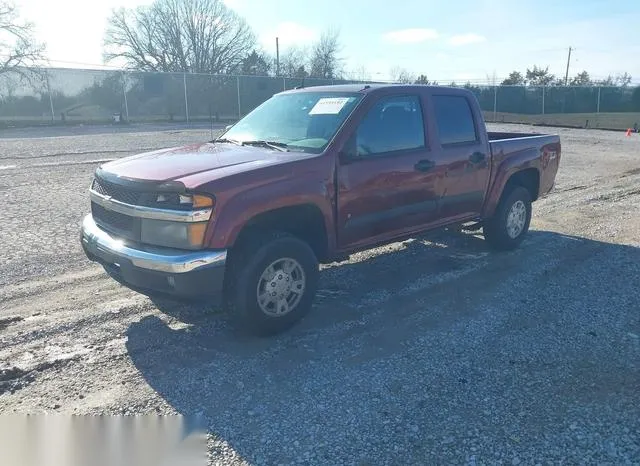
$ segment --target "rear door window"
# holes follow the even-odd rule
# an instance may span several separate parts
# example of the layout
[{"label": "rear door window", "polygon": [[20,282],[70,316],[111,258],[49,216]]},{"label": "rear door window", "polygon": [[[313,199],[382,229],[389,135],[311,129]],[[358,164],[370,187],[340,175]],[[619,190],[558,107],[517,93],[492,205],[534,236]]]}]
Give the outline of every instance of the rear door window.
[{"label": "rear door window", "polygon": [[454,144],[477,143],[478,137],[471,108],[468,101],[464,96],[434,95],[432,98],[440,142],[444,146]]}]

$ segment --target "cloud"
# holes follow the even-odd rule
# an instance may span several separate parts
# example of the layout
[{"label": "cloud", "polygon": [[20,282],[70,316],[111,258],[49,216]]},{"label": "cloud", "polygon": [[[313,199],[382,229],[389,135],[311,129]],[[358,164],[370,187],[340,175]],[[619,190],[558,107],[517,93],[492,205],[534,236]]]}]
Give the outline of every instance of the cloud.
[{"label": "cloud", "polygon": [[390,43],[397,44],[402,44],[419,43],[437,39],[439,35],[436,30],[425,28],[412,28],[410,29],[406,29],[389,32],[383,35],[383,40]]},{"label": "cloud", "polygon": [[466,33],[468,34],[463,34],[451,36],[448,41],[449,44],[455,46],[459,46],[468,45],[487,41],[485,37],[477,34],[471,33]]},{"label": "cloud", "polygon": [[293,45],[301,45],[315,41],[320,36],[314,29],[308,28],[298,23],[292,22],[283,22],[278,24],[275,28],[267,33],[262,35],[262,42],[268,49],[275,48],[275,42],[276,36],[279,40],[280,50]]}]

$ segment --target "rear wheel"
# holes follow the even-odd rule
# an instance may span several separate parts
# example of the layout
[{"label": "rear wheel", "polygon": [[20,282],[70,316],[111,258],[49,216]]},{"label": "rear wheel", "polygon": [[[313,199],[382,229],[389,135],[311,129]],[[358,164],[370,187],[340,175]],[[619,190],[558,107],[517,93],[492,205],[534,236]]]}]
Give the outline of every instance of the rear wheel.
[{"label": "rear wheel", "polygon": [[279,333],[291,327],[306,315],[311,309],[315,295],[319,274],[318,260],[309,245],[299,239],[285,233],[275,232],[253,237],[240,246],[242,250],[235,258],[234,286],[230,297],[233,316],[239,326],[243,329],[257,335],[267,335]]},{"label": "rear wheel", "polygon": [[516,186],[504,193],[500,201],[492,218],[485,221],[483,228],[483,233],[485,238],[492,248],[499,250],[512,250],[519,246],[528,232],[530,224],[532,211],[532,203],[530,193],[526,188],[520,186]]}]

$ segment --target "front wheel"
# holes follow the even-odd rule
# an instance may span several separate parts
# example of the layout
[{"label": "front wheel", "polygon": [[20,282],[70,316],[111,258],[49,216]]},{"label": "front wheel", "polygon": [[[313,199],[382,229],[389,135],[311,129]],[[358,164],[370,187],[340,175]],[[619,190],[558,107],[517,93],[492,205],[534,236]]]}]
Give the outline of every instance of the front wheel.
[{"label": "front wheel", "polygon": [[483,228],[483,233],[485,238],[492,248],[499,250],[511,250],[520,245],[527,233],[530,225],[532,210],[532,203],[529,191],[523,187],[517,186],[506,192],[500,201],[492,218],[485,221]]},{"label": "front wheel", "polygon": [[232,301],[233,313],[236,321],[244,329],[256,335],[267,335],[279,333],[291,327],[306,315],[312,306],[316,291],[319,274],[319,265],[313,250],[304,242],[286,233],[273,233],[255,237],[243,246],[242,254],[237,258],[243,262],[238,264]]}]

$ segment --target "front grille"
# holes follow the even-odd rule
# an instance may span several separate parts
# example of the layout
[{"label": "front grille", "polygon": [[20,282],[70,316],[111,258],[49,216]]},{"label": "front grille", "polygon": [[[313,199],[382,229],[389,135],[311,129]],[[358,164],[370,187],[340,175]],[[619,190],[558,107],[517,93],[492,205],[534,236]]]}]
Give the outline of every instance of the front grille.
[{"label": "front grille", "polygon": [[150,191],[134,190],[96,177],[93,181],[92,185],[92,189],[99,194],[110,197],[115,200],[132,205],[160,208],[179,210],[191,210],[191,204],[181,204],[180,201],[179,193],[175,192],[154,192]]},{"label": "front grille", "polygon": [[109,196],[118,201],[133,205],[139,205],[140,201],[143,196],[142,192],[130,190],[116,184],[97,178],[95,178],[93,182],[92,189],[102,195]]},{"label": "front grille", "polygon": [[109,210],[93,202],[92,201],[91,206],[92,215],[95,221],[108,229],[113,230],[119,233],[133,234],[134,230],[134,218],[130,216]]}]

